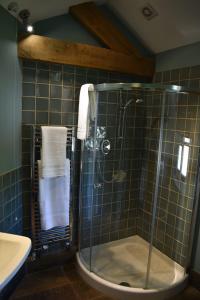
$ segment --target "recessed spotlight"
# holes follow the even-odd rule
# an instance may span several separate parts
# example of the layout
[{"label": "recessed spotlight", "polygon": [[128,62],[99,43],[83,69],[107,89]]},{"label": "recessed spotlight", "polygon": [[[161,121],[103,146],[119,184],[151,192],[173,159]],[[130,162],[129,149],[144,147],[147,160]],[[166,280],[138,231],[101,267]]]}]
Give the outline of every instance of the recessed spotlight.
[{"label": "recessed spotlight", "polygon": [[27,25],[27,29],[26,27],[27,31],[27,32],[32,33],[33,31],[34,30],[32,25]]},{"label": "recessed spotlight", "polygon": [[29,22],[30,15],[30,11],[26,9],[24,9],[20,11],[19,14],[19,18],[21,19],[24,26],[24,28],[27,32],[32,33],[34,29],[32,25]]}]

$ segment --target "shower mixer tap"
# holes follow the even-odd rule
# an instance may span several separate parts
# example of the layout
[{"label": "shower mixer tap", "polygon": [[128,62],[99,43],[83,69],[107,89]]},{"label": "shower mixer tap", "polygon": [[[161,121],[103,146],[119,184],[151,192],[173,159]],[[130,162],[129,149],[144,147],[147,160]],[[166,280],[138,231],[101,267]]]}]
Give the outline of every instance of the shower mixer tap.
[{"label": "shower mixer tap", "polygon": [[103,187],[103,183],[95,183],[94,186],[95,189],[98,189]]},{"label": "shower mixer tap", "polygon": [[109,140],[107,139],[106,139],[102,141],[101,144],[101,150],[104,155],[108,155],[110,153],[111,149],[111,144]]}]

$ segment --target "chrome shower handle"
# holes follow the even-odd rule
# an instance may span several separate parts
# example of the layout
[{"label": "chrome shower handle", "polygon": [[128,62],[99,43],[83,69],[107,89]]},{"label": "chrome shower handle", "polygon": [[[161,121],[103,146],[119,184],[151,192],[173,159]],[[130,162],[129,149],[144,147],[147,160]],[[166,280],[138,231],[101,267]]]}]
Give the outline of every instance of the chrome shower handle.
[{"label": "chrome shower handle", "polygon": [[101,146],[101,150],[104,155],[110,154],[109,153],[111,150],[111,144],[109,140],[107,139],[106,139],[102,141]]}]

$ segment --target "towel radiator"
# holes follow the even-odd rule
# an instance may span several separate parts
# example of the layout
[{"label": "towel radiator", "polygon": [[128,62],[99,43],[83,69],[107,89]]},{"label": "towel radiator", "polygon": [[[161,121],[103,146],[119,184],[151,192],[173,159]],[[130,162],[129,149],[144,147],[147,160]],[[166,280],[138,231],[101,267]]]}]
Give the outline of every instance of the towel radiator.
[{"label": "towel radiator", "polygon": [[69,215],[70,222],[69,226],[61,227],[55,227],[51,229],[47,230],[42,230],[40,220],[40,211],[38,197],[39,182],[38,177],[38,166],[37,162],[40,158],[40,152],[42,143],[41,126],[32,126],[32,135],[31,168],[31,175],[32,197],[31,205],[32,239],[33,246],[32,249],[32,258],[34,259],[44,251],[51,251],[51,249],[58,249],[58,243],[60,247],[69,247],[72,245],[73,229],[73,196],[72,192],[73,178],[74,163],[75,145],[75,127],[67,127],[68,131],[67,132],[66,157],[70,159],[70,217]]}]

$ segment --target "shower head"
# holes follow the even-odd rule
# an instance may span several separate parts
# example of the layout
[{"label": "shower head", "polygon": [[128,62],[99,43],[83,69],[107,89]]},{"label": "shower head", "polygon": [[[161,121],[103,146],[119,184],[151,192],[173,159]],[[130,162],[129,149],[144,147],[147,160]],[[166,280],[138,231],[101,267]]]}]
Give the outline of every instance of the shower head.
[{"label": "shower head", "polygon": [[[124,110],[134,101],[134,99],[129,99],[127,103],[122,107]],[[136,98],[135,102],[136,104],[143,103],[143,99],[138,98],[137,100]]]},{"label": "shower head", "polygon": [[136,102],[137,104],[145,102],[142,100],[144,99],[138,99],[140,98],[136,99]]},{"label": "shower head", "polygon": [[128,101],[123,107],[124,111],[134,100],[135,99],[129,99]]}]

